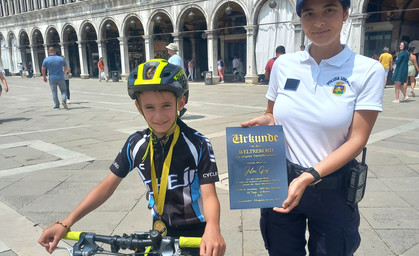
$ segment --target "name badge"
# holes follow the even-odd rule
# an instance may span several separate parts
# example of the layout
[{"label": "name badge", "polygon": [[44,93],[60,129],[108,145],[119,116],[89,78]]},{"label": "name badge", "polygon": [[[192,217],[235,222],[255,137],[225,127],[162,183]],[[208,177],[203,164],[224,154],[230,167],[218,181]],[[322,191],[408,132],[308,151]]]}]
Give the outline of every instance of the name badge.
[{"label": "name badge", "polygon": [[285,84],[284,89],[287,90],[291,90],[296,91],[299,85],[300,81],[301,80],[296,79],[292,79],[288,78]]}]

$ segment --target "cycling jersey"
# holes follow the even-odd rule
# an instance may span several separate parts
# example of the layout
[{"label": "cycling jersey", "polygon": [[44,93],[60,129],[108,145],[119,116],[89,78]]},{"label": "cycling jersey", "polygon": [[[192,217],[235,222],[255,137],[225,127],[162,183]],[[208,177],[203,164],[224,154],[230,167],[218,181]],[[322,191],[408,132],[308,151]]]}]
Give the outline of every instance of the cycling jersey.
[{"label": "cycling jersey", "polygon": [[[167,191],[163,213],[161,217],[163,222],[169,226],[180,226],[205,222],[203,208],[202,197],[200,191],[200,185],[212,183],[218,181],[218,172],[212,147],[210,142],[207,138],[178,119],[177,123],[180,129],[180,133],[179,138],[173,149],[173,154],[168,178]],[[153,196],[151,181],[150,152],[148,153],[143,163],[142,159],[147,150],[148,145],[150,138],[150,129],[143,130],[145,131],[136,132],[129,137],[110,168],[113,173],[119,177],[124,178],[131,170],[136,169],[139,173],[142,180],[150,193],[150,198],[149,203],[151,207],[154,220],[157,218],[157,208]],[[163,163],[173,139],[173,133],[164,145],[154,139],[154,161],[158,183],[160,183]]]}]

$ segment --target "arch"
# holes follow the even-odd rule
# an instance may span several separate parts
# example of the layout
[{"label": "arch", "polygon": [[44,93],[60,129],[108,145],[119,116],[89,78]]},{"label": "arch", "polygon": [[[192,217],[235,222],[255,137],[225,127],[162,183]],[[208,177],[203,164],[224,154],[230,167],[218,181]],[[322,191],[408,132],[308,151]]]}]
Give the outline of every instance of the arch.
[{"label": "arch", "polygon": [[206,11],[200,6],[196,4],[188,4],[190,5],[186,5],[184,8],[183,7],[179,13],[176,24],[177,29],[178,28],[180,28],[181,23],[185,16],[186,16],[189,14],[189,10],[194,9],[196,9],[200,11],[203,15],[205,19],[206,23],[206,27],[208,28],[209,21],[209,17]]},{"label": "arch", "polygon": [[216,6],[214,9],[213,15],[212,15],[210,24],[210,29],[215,30],[213,29],[217,29],[216,23],[219,18],[220,18],[220,14],[224,12],[227,7],[228,6],[232,7],[234,12],[234,8],[240,7],[241,11],[242,9],[246,18],[246,25],[249,25],[249,18],[250,16],[247,9],[245,4],[242,3],[242,1],[230,1],[226,2],[224,1],[220,1]]},{"label": "arch", "polygon": [[132,13],[125,16],[123,21],[122,22],[121,26],[122,36],[126,36],[127,29],[132,25],[128,23],[132,20],[138,20],[139,23],[143,29],[144,33],[142,34],[145,34],[145,30],[143,21],[141,19],[137,14],[133,13]]},{"label": "arch", "polygon": [[79,36],[76,29],[74,25],[70,23],[66,23],[62,28],[61,34],[62,42],[68,42],[69,38],[69,36],[73,36],[74,37],[71,32],[75,32],[74,33],[76,37],[76,41],[78,40]]},{"label": "arch", "polygon": [[104,40],[104,33],[108,32],[107,31],[107,27],[105,27],[109,24],[111,24],[111,28],[108,30],[112,30],[117,29],[115,30],[119,35],[120,33],[120,29],[117,24],[117,23],[114,19],[110,17],[105,17],[101,22],[99,26],[98,40]]},{"label": "arch", "polygon": [[166,15],[169,19],[171,23],[173,28],[173,32],[175,32],[175,29],[173,19],[169,12],[168,12],[164,9],[155,9],[151,14],[147,23],[146,30],[146,35],[151,35],[154,33],[149,33],[153,31],[155,24],[156,23],[154,18],[158,15],[156,14],[162,13]]}]

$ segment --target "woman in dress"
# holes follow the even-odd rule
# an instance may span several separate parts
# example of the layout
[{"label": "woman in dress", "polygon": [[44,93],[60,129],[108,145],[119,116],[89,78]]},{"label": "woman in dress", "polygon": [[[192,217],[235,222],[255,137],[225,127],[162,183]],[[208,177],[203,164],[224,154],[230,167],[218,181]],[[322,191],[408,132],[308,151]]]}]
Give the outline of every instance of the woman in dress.
[{"label": "woman in dress", "polygon": [[416,56],[416,51],[415,47],[411,46],[413,47],[409,47],[408,50],[410,56],[408,64],[408,76],[405,87],[407,88],[407,83],[409,82],[409,78],[410,80],[412,97],[416,97],[415,96],[414,90],[416,81],[415,80],[416,72],[419,72],[419,69]]},{"label": "woman in dress", "polygon": [[403,95],[403,99],[400,101],[405,101],[409,98],[406,93],[407,87],[403,86],[403,84],[407,81],[408,73],[408,68],[409,54],[407,50],[407,46],[408,46],[407,42],[404,41],[400,43],[400,51],[399,55],[396,60],[396,67],[392,77],[395,84],[395,95],[396,97],[394,101],[393,99],[393,103],[398,103],[400,102],[399,97],[399,91],[401,91]]}]

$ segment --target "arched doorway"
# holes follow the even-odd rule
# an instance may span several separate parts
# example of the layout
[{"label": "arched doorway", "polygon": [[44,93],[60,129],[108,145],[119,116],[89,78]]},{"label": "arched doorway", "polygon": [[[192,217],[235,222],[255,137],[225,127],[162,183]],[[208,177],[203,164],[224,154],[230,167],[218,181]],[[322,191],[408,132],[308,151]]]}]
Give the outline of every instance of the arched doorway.
[{"label": "arched doorway", "polygon": [[77,34],[75,30],[72,26],[69,25],[64,28],[63,39],[63,55],[64,55],[68,65],[71,70],[72,76],[80,77],[81,72],[80,67],[80,59],[78,45],[77,40],[78,42]]},{"label": "arched doorway", "polygon": [[57,31],[54,27],[50,27],[46,34],[46,42],[47,46],[46,51],[49,47],[53,47],[61,54],[60,40],[60,37]]},{"label": "arched doorway", "polygon": [[29,67],[29,63],[32,63],[31,53],[29,37],[25,30],[20,33],[19,40],[20,51],[22,62],[22,64],[25,70],[29,70],[28,65]]},{"label": "arched doorway", "polygon": [[195,79],[201,79],[201,71],[208,71],[208,49],[206,36],[205,32],[207,29],[207,25],[205,17],[202,11],[196,7],[187,9],[180,18],[183,23],[179,26],[180,32],[179,34],[183,37],[183,56],[185,63],[185,70],[189,73],[187,66],[187,62],[193,58],[195,65],[194,71],[194,75]]},{"label": "arched doorway", "polygon": [[98,72],[97,63],[99,59],[98,45],[97,40],[97,33],[93,25],[89,23],[85,23],[81,28],[82,49],[83,53],[85,56],[82,61],[85,61],[84,66],[87,67],[87,72],[89,77],[98,77]]},{"label": "arched doorway", "polygon": [[154,47],[154,58],[159,58],[168,59],[169,57],[165,46],[171,42],[174,42],[173,31],[174,33],[173,25],[171,20],[167,14],[163,12],[159,12],[154,15],[152,19],[153,22],[151,23],[153,34],[152,33],[153,39]]},{"label": "arched doorway", "polygon": [[108,72],[111,71],[118,71],[118,73],[121,73],[121,58],[119,38],[119,33],[118,29],[116,25],[113,21],[109,20],[104,23],[104,25],[102,29],[103,34],[102,38],[105,40],[106,56],[105,64],[107,64]]},{"label": "arched doorway", "polygon": [[125,30],[124,34],[127,39],[128,55],[129,68],[129,72],[131,72],[141,63],[145,62],[146,58],[145,51],[145,44],[143,36],[144,36],[144,29],[142,24],[140,20],[136,17],[130,17],[126,22]]},{"label": "arched doorway", "polygon": [[32,48],[33,56],[32,54],[33,64],[32,62],[34,72],[37,76],[41,74],[41,70],[43,59],[45,58],[46,54],[45,55],[44,40],[42,34],[38,29],[33,30],[32,39]]},{"label": "arched doorway", "polygon": [[224,4],[219,8],[215,21],[214,29],[218,35],[218,52],[217,56],[221,56],[224,60],[225,66],[225,72],[226,80],[231,80],[233,72],[232,67],[232,61],[234,57],[241,58],[243,66],[246,66],[246,29],[244,28],[247,24],[246,17],[242,8],[239,4],[230,1]]}]

